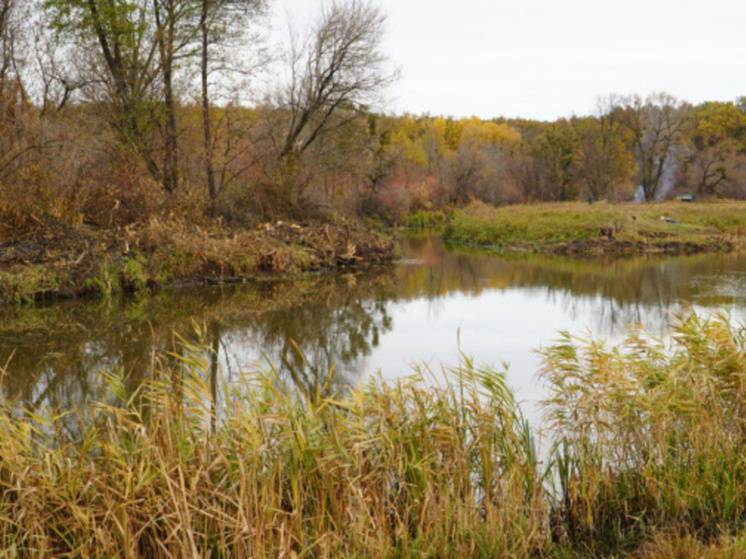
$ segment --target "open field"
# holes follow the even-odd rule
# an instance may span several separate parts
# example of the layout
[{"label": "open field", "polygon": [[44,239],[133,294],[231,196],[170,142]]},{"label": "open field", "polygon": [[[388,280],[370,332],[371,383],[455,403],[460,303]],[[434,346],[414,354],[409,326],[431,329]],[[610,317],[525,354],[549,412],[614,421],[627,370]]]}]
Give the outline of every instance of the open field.
[{"label": "open field", "polygon": [[444,238],[450,243],[507,251],[529,251],[565,254],[592,254],[687,253],[730,250],[746,245],[746,202],[679,203],[670,202],[659,204],[607,204],[561,203],[511,206],[496,208],[481,204],[474,204],[456,213],[444,232]]},{"label": "open field", "polygon": [[479,367],[469,360],[447,374],[451,382],[434,387],[425,371],[391,385],[378,381],[342,394],[330,390],[331,382],[301,389],[276,373],[249,375],[239,385],[220,386],[210,367],[209,349],[185,342],[179,353],[154,359],[152,380],[133,392],[119,375],[110,375],[108,400],[67,414],[44,413],[26,417],[9,401],[0,407],[0,546],[13,557],[88,556],[168,557],[661,557],[665,558],[740,557],[746,552],[746,429],[744,425],[746,330],[721,317],[705,322],[693,315],[676,326],[672,347],[633,332],[620,349],[567,337],[545,351],[544,378],[552,389],[546,405],[549,455],[538,455],[536,426],[527,424],[501,372]]}]

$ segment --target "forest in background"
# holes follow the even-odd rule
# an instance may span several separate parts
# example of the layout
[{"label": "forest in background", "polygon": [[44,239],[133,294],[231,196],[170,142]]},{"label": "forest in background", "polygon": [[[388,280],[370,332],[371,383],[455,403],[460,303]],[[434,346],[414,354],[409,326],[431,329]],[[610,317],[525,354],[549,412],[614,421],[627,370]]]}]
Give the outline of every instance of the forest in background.
[{"label": "forest in background", "polygon": [[307,29],[295,32],[285,45],[272,45],[266,37],[270,5],[262,0],[0,0],[0,235],[7,238],[49,222],[111,228],[146,221],[154,215],[178,215],[192,221],[248,226],[280,218],[326,222],[370,216],[397,223],[411,211],[459,206],[475,200],[497,205],[542,201],[630,200],[639,189],[647,200],[661,200],[683,193],[704,197],[746,198],[746,99],[692,105],[661,92],[644,97],[613,95],[600,100],[594,114],[545,122],[505,118],[485,119],[384,114],[386,96],[396,83],[397,72],[381,48],[386,16],[376,4],[355,0],[330,3]]}]

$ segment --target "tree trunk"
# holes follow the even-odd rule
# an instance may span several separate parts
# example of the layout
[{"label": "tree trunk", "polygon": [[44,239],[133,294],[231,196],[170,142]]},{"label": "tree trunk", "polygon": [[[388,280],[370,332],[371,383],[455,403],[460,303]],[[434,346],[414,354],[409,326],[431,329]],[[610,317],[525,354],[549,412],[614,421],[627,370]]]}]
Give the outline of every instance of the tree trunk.
[{"label": "tree trunk", "polygon": [[209,69],[208,47],[209,49],[208,12],[210,0],[202,0],[202,9],[200,23],[202,39],[201,52],[201,70],[202,104],[203,144],[208,192],[210,200],[211,210],[213,214],[217,211],[217,193],[214,170],[212,136],[208,79]]},{"label": "tree trunk", "polygon": [[178,149],[175,110],[175,104],[173,94],[171,69],[164,69],[164,86],[165,104],[167,116],[166,125],[165,151],[164,160],[164,187],[168,193],[174,192],[178,187],[179,182],[178,163]]},{"label": "tree trunk", "polygon": [[162,20],[158,0],[154,3],[164,92],[164,103],[166,115],[163,169],[163,187],[171,195],[178,187],[179,182],[178,165],[178,145],[174,95],[173,88],[174,31],[175,19],[173,0],[168,0],[167,7],[166,22]]}]

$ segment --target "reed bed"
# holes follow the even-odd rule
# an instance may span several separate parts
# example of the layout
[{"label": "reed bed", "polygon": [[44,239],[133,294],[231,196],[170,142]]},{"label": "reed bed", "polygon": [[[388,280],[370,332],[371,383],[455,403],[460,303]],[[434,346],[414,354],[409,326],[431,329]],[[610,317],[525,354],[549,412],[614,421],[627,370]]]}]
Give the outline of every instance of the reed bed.
[{"label": "reed bed", "polygon": [[203,362],[190,358],[158,371],[158,378],[126,398],[118,378],[110,379],[116,403],[91,406],[81,417],[15,419],[7,406],[0,415],[0,547],[19,557],[325,557],[524,556],[542,544],[543,491],[530,432],[500,374],[468,364],[451,372],[456,381],[442,389],[426,388],[419,374],[390,386],[376,381],[339,399],[303,396],[273,375],[255,376],[228,392],[222,411],[213,407]]},{"label": "reed bed", "polygon": [[276,372],[248,376],[218,390],[210,373],[207,351],[196,345],[154,363],[152,379],[130,394],[121,375],[109,377],[110,399],[62,415],[21,413],[10,401],[0,407],[0,545],[6,557],[486,557],[741,557],[746,549],[746,432],[744,428],[746,355],[746,330],[721,317],[706,321],[693,316],[679,323],[670,343],[635,332],[616,349],[568,336],[546,351],[543,375],[552,395],[545,405],[552,449],[538,458],[534,430],[525,420],[501,372],[476,366],[469,358],[442,379],[421,371],[391,384],[378,380],[334,396],[323,386],[314,391],[299,391]]},{"label": "reed bed", "polygon": [[678,534],[704,542],[738,534],[743,529],[746,512],[746,327],[732,325],[725,315],[707,321],[693,315],[677,324],[670,342],[652,338],[641,332],[632,333],[622,346],[610,349],[599,343],[575,340],[566,334],[563,341],[547,351],[544,378],[550,383],[552,396],[547,403],[548,419],[554,442],[552,477],[556,482],[552,522],[556,539],[566,541],[596,557],[631,550],[657,533]]}]

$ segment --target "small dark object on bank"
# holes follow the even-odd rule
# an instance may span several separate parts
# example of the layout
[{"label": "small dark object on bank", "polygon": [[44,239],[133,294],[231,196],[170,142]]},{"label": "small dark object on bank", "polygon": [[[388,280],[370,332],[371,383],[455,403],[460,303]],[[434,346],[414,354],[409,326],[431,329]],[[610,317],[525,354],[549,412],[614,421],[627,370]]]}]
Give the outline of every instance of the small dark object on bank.
[{"label": "small dark object on bank", "polygon": [[600,228],[599,232],[601,237],[604,237],[610,240],[614,240],[615,228],[613,227],[602,227],[604,228]]}]

